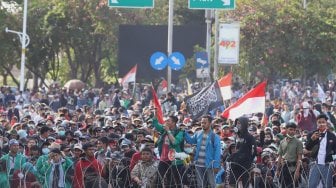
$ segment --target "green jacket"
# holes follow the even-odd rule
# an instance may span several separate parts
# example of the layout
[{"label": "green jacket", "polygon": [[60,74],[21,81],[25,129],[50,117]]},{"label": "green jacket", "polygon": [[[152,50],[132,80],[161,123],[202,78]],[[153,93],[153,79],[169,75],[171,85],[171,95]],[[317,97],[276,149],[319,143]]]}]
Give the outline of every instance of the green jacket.
[{"label": "green jacket", "polygon": [[48,155],[43,155],[39,157],[36,163],[36,168],[38,173],[37,174],[37,178],[39,182],[43,185],[44,183],[44,175],[41,170],[45,167],[44,166],[48,164],[48,159],[49,159]]},{"label": "green jacket", "polygon": [[[48,188],[49,186],[51,170],[52,170],[52,164],[48,162],[47,161],[45,166],[44,164],[41,170],[40,168],[41,175],[42,174],[44,179],[43,184],[43,188]],[[72,168],[73,163],[72,163],[71,159],[67,158],[62,159],[64,160],[61,165],[63,165],[62,166],[64,173],[65,184],[65,188],[71,188],[72,183],[67,181],[67,172],[68,172],[70,168]]]},{"label": "green jacket", "polygon": [[[181,142],[184,142],[184,132],[179,130],[180,129],[176,129],[172,130],[172,135],[174,135],[175,141],[173,144],[170,140],[169,149],[173,149],[177,152],[182,152],[182,148],[180,148]],[[153,125],[155,128],[161,135],[156,144],[158,147],[159,153],[161,157],[163,138],[167,135],[167,131],[163,128],[163,125],[159,124],[157,118],[154,118],[153,121]],[[183,161],[181,160],[176,160],[172,161],[173,166],[174,165],[179,165],[183,164]]]},{"label": "green jacket", "polygon": [[[1,173],[1,176],[4,177],[0,179],[0,185],[6,185],[6,187],[9,187],[10,183],[8,180],[10,180],[12,177],[12,173],[10,176],[10,167],[9,169],[10,163],[9,154],[5,154],[7,155],[2,156],[0,160],[5,161],[6,161],[7,172],[5,173],[6,172]],[[17,154],[15,157],[14,162],[14,170],[13,172],[17,170],[23,169],[23,166],[26,162],[26,158],[25,156],[21,154]]]}]

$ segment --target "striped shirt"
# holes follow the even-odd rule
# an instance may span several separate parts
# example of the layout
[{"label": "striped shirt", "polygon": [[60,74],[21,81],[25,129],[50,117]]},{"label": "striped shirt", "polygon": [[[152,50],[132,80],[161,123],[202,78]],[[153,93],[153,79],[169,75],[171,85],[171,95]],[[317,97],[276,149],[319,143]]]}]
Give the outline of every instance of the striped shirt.
[{"label": "striped shirt", "polygon": [[205,163],[206,151],[206,145],[207,137],[208,135],[204,133],[203,132],[202,142],[200,147],[199,154],[197,162],[197,166],[205,167]]}]

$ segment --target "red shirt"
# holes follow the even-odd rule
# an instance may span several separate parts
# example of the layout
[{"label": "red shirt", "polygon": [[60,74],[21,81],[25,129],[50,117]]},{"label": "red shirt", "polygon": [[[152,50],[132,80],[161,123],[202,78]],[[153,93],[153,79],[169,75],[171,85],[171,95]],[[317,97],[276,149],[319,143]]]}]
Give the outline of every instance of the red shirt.
[{"label": "red shirt", "polygon": [[91,167],[102,176],[103,176],[103,168],[100,164],[94,157],[90,157],[90,158],[85,157],[83,158],[82,158],[77,162],[75,166],[74,181],[74,188],[84,188],[84,178],[85,174],[84,173],[88,167]]}]

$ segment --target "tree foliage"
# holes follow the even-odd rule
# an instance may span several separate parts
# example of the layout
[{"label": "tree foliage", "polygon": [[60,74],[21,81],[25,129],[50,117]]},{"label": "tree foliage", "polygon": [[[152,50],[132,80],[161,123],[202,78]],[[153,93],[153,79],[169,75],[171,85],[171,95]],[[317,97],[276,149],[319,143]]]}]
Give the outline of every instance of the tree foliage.
[{"label": "tree foliage", "polygon": [[335,13],[336,9],[335,2],[331,0],[322,0],[318,2],[309,2],[307,10],[302,7],[302,1],[285,1],[281,0],[271,1],[264,0],[260,1],[248,0],[241,0],[238,4],[238,9],[225,15],[234,20],[240,20],[241,24],[241,61],[237,71],[248,80],[256,77],[268,78],[270,80],[283,77],[295,78],[299,77],[305,79],[317,74],[325,74],[330,70],[334,70],[336,61],[335,54],[336,46],[334,45],[336,42],[335,37],[336,33],[335,21],[336,17]]},{"label": "tree foliage", "polygon": [[[35,87],[39,86],[37,80],[41,80],[40,85],[47,79],[64,82],[69,79],[77,78],[95,87],[100,87],[117,81],[118,28],[120,24],[137,24],[166,25],[168,14],[168,0],[155,0],[155,9],[134,9],[108,8],[106,0],[71,0],[67,1],[59,0],[41,0],[37,1],[29,0],[27,32],[31,40],[29,47],[28,45],[26,66],[28,75],[34,75]],[[303,8],[300,0],[289,1],[277,0],[273,1],[265,0],[238,0],[236,10],[221,12],[221,21],[230,20],[241,21],[240,64],[235,69],[247,82],[255,77],[273,79],[283,77],[294,78],[298,77],[307,78],[315,74],[324,75],[335,69],[336,57],[336,8],[334,0],[309,1],[307,9]],[[20,68],[21,45],[17,36],[4,32],[6,27],[18,31],[22,30],[22,0],[6,0],[6,3],[12,3],[14,8],[9,10],[0,5],[0,72],[6,79],[9,75],[18,86],[18,79],[10,72],[14,66]],[[174,25],[195,24],[204,24],[204,10],[188,10],[188,1],[182,0],[175,0],[174,11]],[[195,74],[194,61],[190,59],[181,77],[188,77]]]}]

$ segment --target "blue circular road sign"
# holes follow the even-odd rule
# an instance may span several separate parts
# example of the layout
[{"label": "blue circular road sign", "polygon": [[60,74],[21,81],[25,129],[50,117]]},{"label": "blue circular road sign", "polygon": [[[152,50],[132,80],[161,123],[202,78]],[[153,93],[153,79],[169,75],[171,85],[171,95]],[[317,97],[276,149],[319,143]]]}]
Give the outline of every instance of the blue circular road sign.
[{"label": "blue circular road sign", "polygon": [[169,59],[168,63],[170,67],[174,70],[178,70],[182,69],[185,64],[185,58],[183,54],[179,52],[175,52],[171,54],[168,59]]},{"label": "blue circular road sign", "polygon": [[152,54],[150,58],[150,63],[153,69],[158,70],[162,70],[167,66],[168,62],[167,60],[168,60],[166,55],[164,53],[160,52],[156,52]]}]

